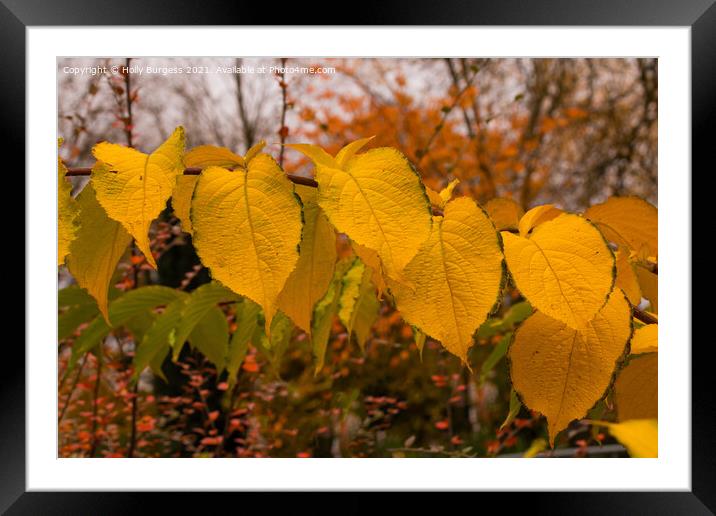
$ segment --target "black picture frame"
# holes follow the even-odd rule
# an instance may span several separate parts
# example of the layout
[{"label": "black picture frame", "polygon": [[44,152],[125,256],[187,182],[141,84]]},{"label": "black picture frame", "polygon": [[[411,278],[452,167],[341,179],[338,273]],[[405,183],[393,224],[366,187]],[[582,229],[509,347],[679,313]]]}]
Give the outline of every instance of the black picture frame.
[{"label": "black picture frame", "polygon": [[[427,1],[364,3],[351,10],[351,18],[338,14],[349,7],[333,3],[325,6],[285,5],[269,11],[263,3],[178,0],[167,1],[111,0],[0,0],[0,78],[3,148],[12,149],[18,160],[15,170],[25,170],[24,155],[16,150],[25,148],[25,105],[32,100],[25,95],[25,31],[28,26],[139,25],[256,25],[335,24],[337,19],[355,25],[497,25],[680,26],[691,27],[692,113],[692,169],[713,174],[711,130],[716,122],[716,0],[547,0],[528,2],[519,0],[477,1],[443,0],[437,3]],[[713,430],[716,414],[711,377],[713,367],[707,357],[710,341],[692,347],[692,488],[691,492],[595,493],[511,493],[508,506],[553,514],[713,514],[716,510],[716,441]],[[36,380],[25,378],[25,351],[17,343],[2,350],[6,365],[0,387],[0,512],[11,514],[131,514],[146,507],[147,499],[158,495],[129,493],[51,493],[25,492],[25,382]],[[376,509],[376,494],[352,494],[334,510],[353,513]],[[162,498],[163,511],[172,512],[174,503],[183,514],[196,503],[206,511],[206,502],[178,494]],[[419,493],[410,496],[424,510],[445,510],[444,502],[431,501]],[[317,509],[317,494],[302,495],[304,506]],[[476,504],[474,497],[467,507],[484,507],[484,497]],[[17,192],[25,190],[24,181],[19,181]],[[225,495],[206,493],[214,498],[225,499]],[[691,337],[691,323],[683,335]],[[691,262],[698,271],[699,261]]]}]

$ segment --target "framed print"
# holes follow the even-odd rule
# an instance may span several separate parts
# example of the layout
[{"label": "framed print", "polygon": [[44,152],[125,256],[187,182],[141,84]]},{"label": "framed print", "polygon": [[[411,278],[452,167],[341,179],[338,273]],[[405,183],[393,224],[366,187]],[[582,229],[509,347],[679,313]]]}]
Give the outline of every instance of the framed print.
[{"label": "framed print", "polygon": [[395,3],[382,4],[379,14],[356,13],[355,26],[297,25],[288,10],[264,27],[257,7],[218,9],[220,20],[179,1],[170,10],[132,3],[4,2],[2,8],[6,155],[24,156],[26,215],[26,349],[9,357],[13,372],[3,384],[1,508],[10,514],[71,512],[125,513],[141,506],[132,491],[356,491],[354,511],[370,510],[373,491],[528,491],[529,503],[550,512],[708,514],[716,509],[711,421],[715,411],[702,348],[691,345],[691,169],[705,166],[705,136],[713,121],[716,9],[711,2],[610,4],[545,2],[530,7],[447,4],[436,13],[418,4],[410,14]]}]

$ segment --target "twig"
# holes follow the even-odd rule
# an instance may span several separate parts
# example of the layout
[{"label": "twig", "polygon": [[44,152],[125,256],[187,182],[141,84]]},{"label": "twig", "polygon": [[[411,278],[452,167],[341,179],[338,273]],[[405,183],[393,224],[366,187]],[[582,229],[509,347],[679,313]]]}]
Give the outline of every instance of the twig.
[{"label": "twig", "polygon": [[279,134],[281,146],[279,156],[279,165],[283,168],[284,158],[284,146],[288,130],[289,129],[285,126],[285,122],[287,107],[287,85],[285,81],[285,75],[284,71],[287,59],[282,57],[281,62],[281,71],[279,75],[279,85],[281,89],[282,99],[282,106],[280,124]]},{"label": "twig", "polygon": [[97,365],[96,378],[93,395],[92,424],[92,429],[91,433],[92,437],[92,444],[89,453],[89,457],[94,457],[96,452],[97,444],[97,435],[98,401],[101,381],[102,363],[102,346],[100,345],[97,355]]},{"label": "twig", "polygon": [[224,423],[224,427],[222,431],[222,438],[221,442],[217,447],[214,452],[214,457],[220,457],[225,450],[225,444],[228,439],[230,425],[231,419],[231,415],[234,410],[235,399],[238,392],[238,382],[232,388],[229,397],[229,407],[226,413]]},{"label": "twig", "polygon": [[389,448],[388,451],[392,452],[415,453],[423,453],[428,454],[441,455],[452,458],[474,458],[478,456],[477,454],[469,454],[464,452],[458,451],[452,451],[436,449],[418,448],[401,447],[397,448]]},{"label": "twig", "polygon": [[[312,178],[290,174],[286,174],[286,177],[293,183],[309,187],[316,188],[318,187],[318,183]],[[87,176],[91,175],[92,169],[91,167],[69,167],[67,169],[66,176],[74,177],[79,176]],[[200,175],[203,169],[198,167],[189,167],[184,170],[183,175]],[[443,210],[433,207],[432,210],[433,214],[441,216],[443,215]],[[110,173],[116,173],[116,171],[110,171]]]},{"label": "twig", "polygon": [[139,380],[138,378],[134,385],[133,392],[131,407],[131,427],[129,448],[128,450],[127,457],[130,458],[134,457],[135,450],[136,446],[136,434],[137,408],[138,390]]},{"label": "twig", "polygon": [[456,94],[451,105],[442,107],[442,115],[439,123],[435,127],[433,132],[424,147],[416,152],[417,163],[419,166],[423,159],[428,153],[433,142],[443,128],[447,118],[460,101],[464,93],[472,86],[472,81],[466,83],[464,87]]},{"label": "twig", "polygon": [[[595,457],[600,456],[623,455],[627,453],[626,448],[618,443],[598,446],[590,446],[583,448],[577,447],[552,450],[548,450],[538,453],[535,457],[542,458],[571,458],[581,455]],[[519,458],[523,457],[523,453],[511,453],[496,456],[496,458]]]},{"label": "twig", "polygon": [[[242,76],[241,72],[234,74],[237,88],[237,100],[239,113],[246,151],[253,146],[255,141],[255,128],[253,123],[249,119],[245,105],[245,100],[243,95]],[[241,68],[242,64],[242,58],[237,58],[235,63],[237,68]]]},{"label": "twig", "polygon": [[[289,180],[296,184],[298,184],[310,187],[318,187],[318,183],[314,179],[306,177],[289,174],[286,174]],[[83,176],[87,176],[91,175],[92,167],[72,167],[67,169],[66,176],[70,177]],[[203,169],[198,167],[189,167],[184,170],[183,175],[200,175]],[[109,171],[113,173],[117,171]]]},{"label": "twig", "polygon": [[635,318],[646,324],[658,324],[658,318],[654,317],[653,315],[648,313],[641,310],[634,306],[633,310],[633,314]]},{"label": "twig", "polygon": [[87,353],[85,353],[82,363],[79,368],[69,392],[66,398],[66,400],[61,412],[58,418],[58,425],[60,421],[61,422],[69,406],[70,402],[80,378],[84,367],[87,361]]},{"label": "twig", "polygon": [[125,88],[126,102],[127,116],[125,122],[125,131],[127,139],[127,144],[129,148],[133,147],[132,135],[133,127],[132,104],[132,100],[130,90],[131,85],[130,74],[130,66],[131,58],[126,58],[126,73],[124,74]]}]

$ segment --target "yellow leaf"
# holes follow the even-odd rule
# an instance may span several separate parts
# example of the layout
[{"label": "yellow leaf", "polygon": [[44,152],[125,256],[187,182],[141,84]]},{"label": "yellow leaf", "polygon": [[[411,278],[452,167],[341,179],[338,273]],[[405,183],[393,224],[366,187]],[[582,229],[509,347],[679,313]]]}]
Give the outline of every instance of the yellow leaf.
[{"label": "yellow leaf", "polygon": [[172,196],[172,206],[175,214],[181,223],[182,230],[190,234],[194,232],[191,224],[190,211],[193,192],[199,177],[198,175],[179,175]]},{"label": "yellow leaf", "polygon": [[517,230],[520,220],[524,214],[522,207],[514,200],[507,198],[496,198],[487,202],[484,207],[498,230]]},{"label": "yellow leaf", "polygon": [[658,350],[658,324],[650,324],[641,327],[635,330],[631,342],[631,354],[637,354],[657,352]]},{"label": "yellow leaf", "polygon": [[658,256],[658,212],[656,207],[638,197],[632,196],[628,197],[611,197],[606,202],[590,207],[584,215],[598,226],[606,238],[620,246],[625,246],[638,254],[644,253],[648,256]]},{"label": "yellow leaf", "polygon": [[454,189],[460,181],[457,179],[453,179],[447,186],[440,191],[439,195],[443,202],[443,206],[449,201],[451,200],[453,193]]},{"label": "yellow leaf", "polygon": [[440,209],[444,208],[446,203],[451,200],[453,194],[454,188],[460,183],[459,179],[453,179],[448,185],[439,192],[437,192],[429,187],[425,187],[426,192],[429,200],[432,205]]},{"label": "yellow leaf", "polygon": [[642,296],[650,301],[650,311],[658,315],[658,275],[643,267],[637,264],[634,268],[639,284],[641,288]]},{"label": "yellow leaf", "polygon": [[[210,166],[217,166],[232,169],[238,167],[245,168],[254,156],[262,150],[266,143],[262,140],[248,150],[245,157],[239,156],[227,148],[208,145],[198,146],[187,152],[184,157],[184,163],[186,167],[206,168]],[[172,196],[172,205],[175,214],[181,222],[182,230],[192,235],[193,231],[191,224],[190,211],[192,198],[195,186],[198,180],[198,175],[179,175]]]},{"label": "yellow leaf", "polygon": [[532,443],[528,449],[523,453],[523,458],[535,458],[538,454],[542,452],[547,448],[548,444],[546,440],[542,438],[536,438]]},{"label": "yellow leaf", "polygon": [[430,234],[431,214],[429,203],[423,186],[418,175],[405,157],[397,150],[390,148],[378,148],[353,156],[340,167],[337,161],[317,146],[301,144],[290,144],[291,148],[301,151],[314,161],[316,168],[315,178],[318,183],[318,202],[335,228],[359,244],[377,251],[382,261],[387,275],[398,277],[407,264],[415,255],[420,246]]},{"label": "yellow leaf", "polygon": [[228,168],[237,167],[244,167],[245,163],[244,158],[223,147],[218,147],[210,145],[204,145],[193,148],[184,155],[184,163],[186,167],[206,168],[210,166],[216,166]]},{"label": "yellow leaf", "polygon": [[607,300],[615,279],[615,259],[604,238],[592,224],[578,215],[563,214],[553,220],[540,224],[527,238],[506,232],[502,233],[507,264],[517,287],[535,308],[573,328],[582,328],[594,317]]},{"label": "yellow leaf", "polygon": [[496,303],[501,289],[503,273],[503,256],[498,235],[491,221],[472,199],[461,197],[446,204],[444,217],[434,217],[432,233],[403,272],[410,285],[388,279],[388,284],[395,298],[396,305],[405,319],[425,334],[440,342],[447,350],[466,361],[468,349],[473,345],[473,334],[486,319]]},{"label": "yellow leaf", "polygon": [[421,361],[422,362],[423,351],[426,339],[426,335],[413,326],[412,329],[414,334],[414,338],[417,349],[418,349]]},{"label": "yellow leaf", "polygon": [[317,167],[319,166],[330,169],[340,169],[336,159],[319,146],[310,144],[286,144],[286,146],[302,153],[312,160]]},{"label": "yellow leaf", "polygon": [[91,180],[97,195],[97,199],[110,217],[120,222],[135,239],[138,247],[142,252],[151,266],[156,268],[156,263],[151,251],[148,233],[151,222],[163,211],[176,183],[176,177],[183,173],[184,131],[182,127],[178,127],[170,137],[158,148],[152,154],[148,155],[131,148],[105,142],[95,145],[92,152],[98,160],[107,164],[109,168],[102,167],[93,171]]},{"label": "yellow leaf", "polygon": [[359,151],[370,141],[376,137],[374,136],[366,138],[360,139],[350,143],[343,147],[336,155],[335,160],[339,168],[341,168]]},{"label": "yellow leaf", "polygon": [[439,193],[431,188],[426,186],[425,188],[430,204],[435,207],[441,208],[444,203],[442,198]]},{"label": "yellow leaf", "polygon": [[631,358],[627,366],[621,370],[614,386],[615,399],[619,421],[624,421],[634,419],[645,419],[658,418],[658,353],[649,353]]},{"label": "yellow leaf", "polygon": [[635,419],[620,423],[616,423],[596,422],[607,427],[611,435],[627,448],[630,456],[634,458],[658,458],[658,424],[656,419]]},{"label": "yellow leaf", "polygon": [[337,256],[335,231],[316,202],[317,192],[315,188],[297,185],[296,190],[303,202],[304,225],[298,262],[288,278],[278,298],[278,308],[291,318],[298,327],[311,334],[311,322],[314,306],[325,294],[332,280]]},{"label": "yellow leaf", "polygon": [[266,332],[270,332],[271,322],[277,308],[277,298],[298,260],[302,229],[301,206],[294,194],[293,185],[270,155],[260,154],[252,159],[247,169],[228,170],[220,167],[210,167],[204,170],[196,185],[191,210],[191,220],[194,233],[193,242],[202,263],[209,268],[213,277],[238,294],[245,296],[262,306],[266,321]]},{"label": "yellow leaf", "polygon": [[628,250],[623,248],[618,250],[614,253],[616,262],[617,274],[615,286],[622,289],[632,305],[637,306],[641,301],[641,290],[632,264],[629,258],[629,254]]},{"label": "yellow leaf", "polygon": [[[92,184],[88,183],[77,198],[79,210],[77,238],[70,244],[70,252],[67,258],[67,267],[79,285],[92,295],[105,319],[109,324],[108,305],[108,292],[113,274],[120,259],[131,241],[131,237],[120,223],[108,217],[104,210],[97,201]],[[104,165],[100,163],[95,165],[95,169]]]},{"label": "yellow leaf", "polygon": [[248,149],[244,157],[245,164],[248,165],[253,158],[261,153],[261,152],[266,145],[266,143],[264,140],[260,140],[260,141]]},{"label": "yellow leaf", "polygon": [[550,442],[553,446],[555,436],[573,420],[584,417],[589,409],[602,397],[610,384],[617,364],[621,359],[631,335],[631,308],[622,292],[616,289],[602,309],[582,330],[576,330],[540,312],[533,313],[517,330],[508,352],[512,382],[526,406],[543,414],[547,419]]},{"label": "yellow leaf", "polygon": [[351,241],[351,244],[354,252],[371,271],[371,280],[378,290],[378,297],[382,299],[382,293],[386,291],[387,289],[383,273],[383,265],[376,251],[373,250]]},{"label": "yellow leaf", "polygon": [[563,211],[551,204],[546,204],[531,209],[521,217],[518,226],[519,232],[522,237],[527,237],[532,230],[541,224],[549,221],[559,216],[564,213]]},{"label": "yellow leaf", "polygon": [[77,229],[77,218],[79,214],[76,200],[72,196],[72,186],[66,178],[66,174],[67,170],[61,159],[58,159],[58,266],[65,262],[65,257],[69,254],[71,242],[76,238]]},{"label": "yellow leaf", "polygon": [[324,365],[325,361],[325,356],[333,325],[333,322],[339,308],[339,300],[341,292],[343,278],[345,274],[354,262],[355,258],[353,260],[344,258],[339,260],[336,264],[333,278],[327,291],[324,297],[316,303],[312,320],[312,349],[315,363],[314,372],[317,375]]},{"label": "yellow leaf", "polygon": [[377,318],[380,307],[380,303],[377,298],[375,288],[370,279],[371,275],[371,270],[365,266],[361,260],[357,259],[343,277],[341,293],[338,302],[338,314],[341,321],[347,329],[349,337],[355,334],[359,345],[363,350],[370,335],[370,331]]}]

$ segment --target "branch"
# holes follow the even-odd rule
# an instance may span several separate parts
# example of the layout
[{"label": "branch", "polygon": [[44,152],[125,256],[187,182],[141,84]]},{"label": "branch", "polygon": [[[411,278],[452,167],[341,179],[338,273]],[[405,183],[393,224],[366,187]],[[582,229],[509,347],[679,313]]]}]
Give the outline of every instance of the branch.
[{"label": "branch", "polygon": [[658,324],[658,318],[654,317],[653,315],[648,313],[641,310],[634,306],[633,310],[633,314],[635,318],[646,324]]},{"label": "branch", "polygon": [[[604,456],[608,457],[625,455],[627,451],[625,447],[619,444],[607,444],[609,445],[590,446],[583,448],[576,447],[551,450],[546,450],[537,454],[536,457],[541,458],[572,458],[577,456],[581,453],[590,457]],[[511,453],[496,456],[496,458],[519,458],[523,457],[523,453]]]},{"label": "branch", "polygon": [[[315,179],[307,177],[290,174],[286,174],[287,178],[293,183],[309,187],[317,188],[318,184]],[[91,175],[92,167],[68,167],[67,169],[66,176],[72,177],[81,176],[87,176]],[[184,170],[183,175],[200,175],[203,169],[198,167],[189,167]],[[433,207],[432,211],[434,215],[442,216],[443,212],[441,209]],[[115,173],[117,171],[109,171]]]},{"label": "branch", "polygon": [[281,89],[282,106],[281,113],[279,134],[281,147],[280,146],[279,165],[283,168],[284,160],[284,152],[285,148],[284,146],[286,138],[288,134],[288,129],[285,124],[287,107],[287,84],[285,78],[284,70],[286,65],[287,58],[281,58],[281,72],[279,75],[279,85]]},{"label": "branch", "polygon": [[[289,180],[293,182],[293,183],[315,188],[319,185],[314,179],[298,175],[286,174]],[[81,176],[87,176],[91,175],[92,167],[72,167],[67,169],[66,176],[70,177]],[[183,175],[200,175],[203,169],[199,167],[189,167],[184,170]],[[115,173],[117,171],[109,171]]]}]

